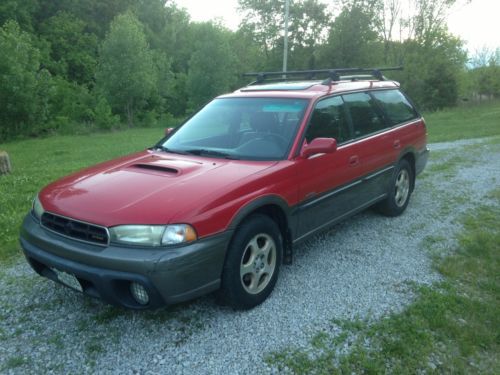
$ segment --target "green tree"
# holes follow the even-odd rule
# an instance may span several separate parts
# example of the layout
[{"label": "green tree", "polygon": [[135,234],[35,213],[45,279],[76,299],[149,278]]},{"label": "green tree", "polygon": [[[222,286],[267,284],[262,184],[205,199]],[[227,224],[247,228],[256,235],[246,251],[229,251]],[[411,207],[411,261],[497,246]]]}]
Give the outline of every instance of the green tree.
[{"label": "green tree", "polygon": [[293,69],[313,69],[317,68],[318,62],[319,47],[324,42],[327,35],[327,30],[329,27],[331,15],[326,10],[324,4],[316,0],[306,0],[298,2],[298,1],[291,2],[289,32],[291,36],[290,41],[289,66]]},{"label": "green tree", "polygon": [[229,43],[231,35],[229,31],[211,23],[201,23],[196,25],[196,29],[194,33],[195,43],[193,53],[189,61],[189,70],[187,80],[187,85],[189,96],[189,110],[194,110],[215,96],[226,92],[233,87],[237,79],[237,73],[235,69],[236,58]]},{"label": "green tree", "polygon": [[243,30],[239,30],[232,34],[229,43],[236,59],[235,62],[235,69],[238,74],[237,86],[241,87],[249,82],[249,77],[243,77],[241,73],[260,71],[265,71],[270,68],[266,65],[266,60],[260,47],[256,41],[249,34],[242,31]]},{"label": "green tree", "polygon": [[[296,0],[290,2],[289,19],[289,66],[294,69],[315,68],[317,49],[326,34],[330,16],[327,11],[325,5],[317,0]],[[239,0],[239,7],[244,17],[240,27],[242,32],[251,35],[254,40],[261,48],[264,54],[266,70],[275,69],[281,69],[283,50],[285,4],[285,0],[268,1],[254,0]]]},{"label": "green tree", "polygon": [[473,95],[481,100],[486,97],[491,99],[496,97],[500,97],[500,47],[493,51],[486,48],[482,49],[477,51],[471,60],[472,68],[467,74],[471,81],[470,90],[472,95]]},{"label": "green tree", "polygon": [[157,118],[159,114],[167,112],[171,113],[171,101],[177,94],[174,89],[175,77],[171,70],[171,61],[163,51],[157,49],[152,51],[152,54],[155,71],[157,72],[155,86],[151,97],[144,109],[147,113],[145,115],[146,119],[142,124],[149,126],[151,125],[150,120],[153,117]]},{"label": "green tree", "polygon": [[[137,1],[135,0],[28,0],[29,1],[38,1],[38,8],[35,14],[34,20],[36,24],[41,24],[58,13],[62,11],[73,15],[84,22],[86,26],[86,32],[94,34],[100,39],[104,38],[111,22],[116,16],[125,12]],[[26,1],[22,1],[16,0],[21,3]]]},{"label": "green tree", "polygon": [[271,1],[249,0],[238,0],[240,10],[243,14],[243,20],[239,28],[244,32],[251,35],[260,46],[264,52],[268,69],[274,68],[274,64],[279,65],[279,57],[276,61],[271,62],[275,54],[284,26],[284,0]]},{"label": "green tree", "polygon": [[143,25],[146,36],[151,48],[156,49],[161,47],[163,43],[162,39],[164,36],[162,32],[165,28],[168,18],[168,14],[165,7],[167,1],[163,0],[135,0],[131,6],[131,8]]},{"label": "green tree", "polygon": [[174,3],[169,3],[166,7],[164,5],[162,14],[164,18],[163,29],[159,29],[161,22],[156,18],[157,21],[148,27],[152,30],[150,34],[154,35],[153,45],[156,46],[156,61],[159,71],[158,89],[162,104],[162,109],[157,108],[157,110],[162,110],[179,117],[184,116],[186,112],[188,103],[187,82],[187,75],[189,68],[189,63],[195,42],[193,34],[196,28],[190,21],[189,14],[183,9],[178,8]]},{"label": "green tree", "polygon": [[326,67],[363,67],[376,66],[382,59],[382,44],[375,28],[376,21],[376,16],[372,9],[361,1],[357,1],[352,4],[345,5],[340,13],[335,19],[331,27],[328,38],[327,44],[322,55],[322,64]]},{"label": "green tree", "polygon": [[436,35],[441,33],[442,30],[446,28],[446,22],[449,10],[458,0],[414,0],[410,4],[415,8],[407,21],[409,26],[410,36],[418,42],[422,44],[426,44],[433,43]]},{"label": "green tree", "polygon": [[466,60],[466,54],[463,50],[461,40],[449,34],[445,29],[434,31],[432,43],[421,44],[421,42],[414,40],[408,40],[399,47],[403,50],[401,62],[405,69],[399,77],[403,86],[422,109],[433,110],[453,106],[457,103],[459,91],[459,82]]},{"label": "green tree", "polygon": [[70,133],[79,129],[86,131],[88,130],[93,120],[93,114],[92,110],[94,106],[94,99],[88,88],[84,85],[80,85],[75,82],[71,82],[60,76],[54,76],[53,81],[52,94],[49,102],[50,106],[50,119],[44,128],[47,131],[56,131],[64,133]]},{"label": "green tree", "polygon": [[0,102],[2,106],[0,113],[0,140],[20,135],[36,134],[34,128],[37,124],[44,123],[47,119],[48,115],[51,79],[47,71],[40,68],[40,52],[33,46],[32,37],[28,33],[21,31],[16,21],[7,21],[4,26],[0,28],[0,50],[2,54],[0,61]]},{"label": "green tree", "polygon": [[176,73],[187,73],[188,69],[188,63],[192,52],[193,38],[193,34],[195,27],[190,22],[189,14],[183,9],[179,9],[175,4],[175,3],[164,8],[164,12],[166,13],[166,20],[164,28],[160,35],[161,35],[159,49],[172,58],[172,70]]},{"label": "green tree", "polygon": [[17,0],[2,0],[0,3],[0,26],[5,25],[3,24],[9,20],[16,21],[21,28],[26,31],[33,32],[34,15],[39,8],[39,0],[25,0],[21,1]]},{"label": "green tree", "polygon": [[100,129],[108,130],[111,129],[119,124],[119,118],[117,115],[113,115],[111,108],[105,99],[101,97],[102,98],[98,98],[96,105],[94,109],[94,114],[93,119],[96,126]]},{"label": "green tree", "polygon": [[154,92],[157,74],[153,61],[153,57],[146,40],[142,25],[132,13],[129,12],[116,17],[111,24],[110,31],[103,42],[100,51],[98,69],[96,75],[96,81],[97,87],[103,94],[114,110],[126,118],[129,126],[133,126],[135,113],[144,108]]},{"label": "green tree", "polygon": [[40,28],[41,36],[50,43],[51,49],[49,70],[54,74],[58,74],[71,81],[77,82],[81,84],[88,84],[93,82],[96,63],[97,53],[97,35],[85,32],[85,23],[74,15],[66,12],[58,12],[56,15],[50,18],[43,23]]}]

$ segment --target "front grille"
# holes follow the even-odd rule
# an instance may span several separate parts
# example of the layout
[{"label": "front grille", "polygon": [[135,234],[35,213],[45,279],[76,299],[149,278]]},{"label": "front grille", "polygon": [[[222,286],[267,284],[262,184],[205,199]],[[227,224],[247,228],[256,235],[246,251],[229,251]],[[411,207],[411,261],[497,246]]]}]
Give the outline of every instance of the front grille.
[{"label": "front grille", "polygon": [[67,237],[78,240],[101,245],[107,245],[109,241],[109,236],[106,228],[83,222],[46,212],[41,216],[41,222],[42,226],[52,231]]}]

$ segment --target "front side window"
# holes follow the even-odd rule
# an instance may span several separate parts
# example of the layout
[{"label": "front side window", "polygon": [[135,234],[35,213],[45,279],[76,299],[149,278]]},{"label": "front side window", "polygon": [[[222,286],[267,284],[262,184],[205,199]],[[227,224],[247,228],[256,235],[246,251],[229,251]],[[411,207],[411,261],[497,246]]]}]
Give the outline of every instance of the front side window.
[{"label": "front side window", "polygon": [[351,139],[349,124],[346,115],[343,101],[341,97],[337,96],[320,101],[316,106],[311,117],[309,127],[306,133],[306,139],[309,144],[313,139],[321,137],[328,138],[335,138],[339,144]]},{"label": "front side window", "polygon": [[417,113],[404,95],[398,90],[386,90],[382,91],[373,91],[372,94],[375,99],[382,108],[393,125],[403,123],[414,119],[417,117]]},{"label": "front side window", "polygon": [[208,104],[184,124],[160,145],[168,151],[214,157],[250,160],[278,160],[286,158],[289,149],[292,143],[308,103],[307,99],[261,98],[223,98],[214,100]]},{"label": "front side window", "polygon": [[342,96],[352,120],[354,131],[354,137],[357,138],[385,129],[386,125],[382,117],[378,112],[374,101],[370,95],[366,93],[354,93],[352,94],[347,94]]}]

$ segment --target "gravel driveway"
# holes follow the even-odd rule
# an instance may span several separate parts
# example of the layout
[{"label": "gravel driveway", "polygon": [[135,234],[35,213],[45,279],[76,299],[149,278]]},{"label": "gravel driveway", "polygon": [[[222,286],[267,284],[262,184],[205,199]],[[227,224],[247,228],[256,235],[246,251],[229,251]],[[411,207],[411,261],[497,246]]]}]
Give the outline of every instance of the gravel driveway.
[{"label": "gravel driveway", "polygon": [[407,211],[399,218],[385,218],[370,210],[358,215],[311,240],[295,250],[294,265],[283,267],[275,291],[263,305],[246,312],[237,312],[216,305],[211,295],[190,303],[150,312],[135,312],[114,308],[78,294],[35,275],[24,261],[0,272],[0,373],[89,373],[238,374],[272,372],[263,359],[266,354],[288,347],[308,346],[312,336],[323,328],[341,333],[341,328],[332,323],[332,319],[375,319],[401,309],[412,300],[411,283],[428,284],[440,279],[431,266],[430,254],[442,254],[452,250],[454,234],[460,229],[457,219],[469,208],[485,203],[487,193],[500,185],[500,147],[485,140],[431,145],[436,150],[425,172],[419,179]]}]

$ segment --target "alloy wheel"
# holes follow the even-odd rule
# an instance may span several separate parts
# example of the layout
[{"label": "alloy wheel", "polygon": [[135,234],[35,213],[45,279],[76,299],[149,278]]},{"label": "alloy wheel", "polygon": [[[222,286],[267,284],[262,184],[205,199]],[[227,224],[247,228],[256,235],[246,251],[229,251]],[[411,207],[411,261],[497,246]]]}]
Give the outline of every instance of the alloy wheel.
[{"label": "alloy wheel", "polygon": [[261,233],[254,236],[248,243],[242,257],[240,267],[240,277],[243,288],[250,294],[257,294],[264,290],[269,283],[276,269],[276,245],[272,237],[265,233]]}]

